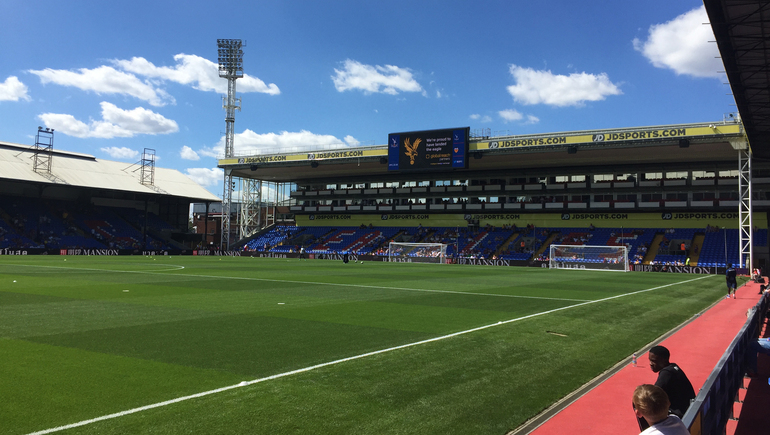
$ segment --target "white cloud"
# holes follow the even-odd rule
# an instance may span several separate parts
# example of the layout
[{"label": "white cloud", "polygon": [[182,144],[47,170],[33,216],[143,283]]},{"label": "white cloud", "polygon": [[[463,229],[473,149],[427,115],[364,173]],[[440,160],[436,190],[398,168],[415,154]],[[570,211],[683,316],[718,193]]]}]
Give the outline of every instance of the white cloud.
[{"label": "white cloud", "polygon": [[135,159],[139,156],[139,152],[126,147],[104,147],[99,149],[106,153],[115,159],[119,159],[123,160],[128,159]]},{"label": "white cloud", "polygon": [[181,150],[180,151],[180,157],[185,160],[191,160],[196,161],[200,159],[200,156],[191,148],[187,146],[183,146]]},{"label": "white cloud", "polygon": [[[227,81],[219,76],[217,64],[197,55],[177,54],[173,57],[177,63],[174,67],[157,66],[141,57],[134,57],[130,60],[113,60],[115,65],[126,71],[151,78],[165,80],[185,85],[190,85],[194,88],[203,91],[213,91],[223,94],[227,94]],[[281,94],[278,86],[272,83],[268,85],[258,78],[245,74],[237,80],[237,91],[242,92],[258,92],[273,95]]]},{"label": "white cloud", "polygon": [[[341,148],[358,145],[360,141],[349,135],[342,140],[330,135],[320,135],[304,130],[297,132],[282,131],[280,134],[272,133],[259,134],[248,129],[243,132],[234,135],[234,150],[237,155],[247,155],[312,150]],[[215,147],[198,150],[201,155],[212,157],[220,157],[224,155],[224,146],[225,140],[224,135]]]},{"label": "white cloud", "polygon": [[533,115],[525,115],[513,109],[498,111],[498,115],[503,119],[505,123],[517,121],[522,121],[521,124],[535,124],[539,122],[539,118]]},{"label": "white cloud", "polygon": [[478,121],[482,123],[487,123],[492,122],[492,118],[490,116],[486,115],[483,116],[479,114],[471,114],[469,117],[470,119]]},{"label": "white cloud", "polygon": [[198,150],[198,155],[202,155],[207,157],[218,158],[222,157],[224,153],[223,154],[224,147],[214,146],[216,147],[204,147]]},{"label": "white cloud", "polygon": [[101,102],[102,120],[98,121],[92,120],[87,124],[68,114],[43,113],[37,117],[44,122],[46,126],[68,135],[81,138],[99,138],[132,137],[138,134],[166,134],[178,131],[177,123],[149,110],[139,107],[132,110],[123,110],[108,102]]},{"label": "white cloud", "polygon": [[719,71],[724,69],[717,46],[714,42],[715,38],[704,6],[700,6],[665,23],[650,25],[647,41],[642,41],[637,38],[633,40],[634,48],[645,56],[655,67],[672,70],[678,75],[690,75],[696,77],[720,77]]},{"label": "white cloud", "polygon": [[64,86],[71,86],[86,91],[90,91],[100,94],[115,94],[132,96],[141,100],[145,101],[154,106],[163,106],[169,102],[174,104],[174,99],[164,91],[147,82],[142,81],[134,75],[120,71],[108,66],[101,66],[94,69],[82,68],[76,71],[58,70],[47,68],[43,70],[30,70],[29,72],[38,76],[43,84],[52,83]]},{"label": "white cloud", "polygon": [[396,96],[399,92],[425,92],[418,82],[414,79],[410,70],[391,65],[379,66],[366,65],[353,60],[348,59],[343,62],[343,69],[339,70],[335,68],[335,74],[332,78],[336,89],[340,92],[351,90],[360,90],[366,93],[384,93]]},{"label": "white cloud", "polygon": [[218,168],[188,168],[186,171],[187,176],[200,185],[206,187],[218,185],[219,180],[223,180],[223,171]]},{"label": "white cloud", "polygon": [[360,141],[359,141],[350,135],[346,135],[343,139],[348,146],[353,147],[360,145]]},{"label": "white cloud", "polygon": [[30,100],[28,93],[28,88],[15,76],[9,76],[4,82],[0,83],[0,101],[19,101],[20,99],[28,101]]},{"label": "white cloud", "polygon": [[123,110],[110,103],[102,102],[101,104],[103,117],[105,121],[116,125],[134,134],[166,134],[178,131],[178,126],[176,122],[168,119],[159,114],[143,108],[139,107],[132,110]]},{"label": "white cloud", "polygon": [[90,129],[88,125],[78,120],[73,116],[68,114],[43,113],[37,117],[44,123],[46,127],[53,128],[59,132],[71,136],[83,138],[86,137],[90,137]]},{"label": "white cloud", "polygon": [[498,112],[499,116],[506,122],[517,121],[523,119],[523,115],[519,112],[515,110],[511,109],[507,109],[509,110],[503,110]]},{"label": "white cloud", "polygon": [[515,65],[510,65],[510,72],[517,84],[507,87],[508,92],[513,96],[515,101],[525,105],[542,104],[562,107],[567,106],[581,106],[587,101],[598,101],[603,100],[609,95],[617,95],[622,94],[617,85],[613,84],[605,73],[598,74],[574,73],[567,76],[554,74],[550,71],[543,70],[539,71],[530,68],[526,68]]},{"label": "white cloud", "polygon": [[[196,55],[177,54],[173,57],[177,64],[172,67],[159,67],[141,57],[135,57],[130,60],[112,60],[113,67],[104,65],[93,69],[82,68],[72,71],[47,68],[42,70],[30,70],[29,72],[38,76],[43,84],[52,83],[64,86],[69,86],[99,94],[114,94],[131,96],[147,102],[154,106],[162,106],[168,104],[175,104],[175,99],[159,86],[165,81],[168,81],[190,86],[201,91],[215,91],[223,94],[227,94],[227,81],[218,75],[218,64]],[[280,94],[279,88],[274,84],[266,84],[258,78],[246,74],[237,81],[237,91],[242,92],[259,92],[275,95]],[[144,80],[136,76],[144,76]]]}]

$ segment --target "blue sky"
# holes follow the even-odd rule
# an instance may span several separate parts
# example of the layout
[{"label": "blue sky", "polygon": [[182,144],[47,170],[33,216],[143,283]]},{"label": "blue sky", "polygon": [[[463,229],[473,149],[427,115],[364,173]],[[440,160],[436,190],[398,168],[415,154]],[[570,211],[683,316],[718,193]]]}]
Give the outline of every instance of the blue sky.
[{"label": "blue sky", "polygon": [[385,144],[390,132],[469,126],[499,134],[519,134],[716,121],[736,110],[714,40],[702,3],[696,0],[628,2],[522,1],[290,1],[139,1],[127,2],[3,0],[0,9],[0,140],[33,145],[38,125],[56,129],[55,148],[91,154],[98,158],[136,162],[144,148],[156,149],[158,166],[179,169],[221,197],[222,173],[215,165],[223,152],[225,123],[222,99],[227,82],[216,75],[217,38],[244,39],[244,77],[236,82],[243,109],[235,115],[235,154],[247,155],[292,150]]}]

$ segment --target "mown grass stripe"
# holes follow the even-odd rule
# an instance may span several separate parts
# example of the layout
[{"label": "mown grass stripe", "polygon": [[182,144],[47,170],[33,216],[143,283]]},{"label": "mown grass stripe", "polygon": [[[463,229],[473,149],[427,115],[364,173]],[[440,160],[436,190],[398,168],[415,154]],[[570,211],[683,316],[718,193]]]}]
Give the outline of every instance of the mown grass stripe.
[{"label": "mown grass stripe", "polygon": [[[286,280],[262,278],[190,274],[184,274],[185,277],[203,278],[220,280],[225,279],[267,282],[310,285],[321,285],[339,287],[347,287],[368,289],[389,290],[397,290],[402,291],[468,295],[525,299],[551,300],[573,302],[587,302],[591,300],[581,299],[561,298],[534,296],[512,295],[489,293],[471,292],[467,292],[447,290],[423,289],[355,284],[335,283],[306,281]],[[52,268],[79,271],[97,271],[115,273],[127,273],[160,275],[179,276],[179,274],[164,273],[163,271],[133,271],[106,269],[86,268],[72,268],[60,266],[46,266],[17,264],[13,266],[21,266],[39,268]]]},{"label": "mown grass stripe", "polygon": [[635,295],[704,279],[711,276],[707,275],[696,278],[617,295],[558,308],[503,321],[420,341],[392,347],[323,363],[295,370],[219,388],[131,409],[45,430],[30,433],[27,435],[42,435],[79,427],[132,414],[166,406],[185,401],[215,394],[238,388],[307,372],[334,365],[394,351],[439,341],[487,329],[553,313],[569,309]]}]

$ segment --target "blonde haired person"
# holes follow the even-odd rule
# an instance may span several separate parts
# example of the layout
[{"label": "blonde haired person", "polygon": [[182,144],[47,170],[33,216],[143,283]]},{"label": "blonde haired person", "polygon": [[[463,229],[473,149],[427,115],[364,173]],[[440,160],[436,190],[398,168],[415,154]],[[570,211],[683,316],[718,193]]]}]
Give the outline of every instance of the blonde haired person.
[{"label": "blonde haired person", "polygon": [[690,435],[688,429],[677,416],[672,415],[668,415],[670,403],[667,395],[663,389],[657,386],[648,384],[644,384],[637,387],[634,392],[632,401],[634,406],[635,412],[638,418],[644,418],[650,426],[639,435]]}]

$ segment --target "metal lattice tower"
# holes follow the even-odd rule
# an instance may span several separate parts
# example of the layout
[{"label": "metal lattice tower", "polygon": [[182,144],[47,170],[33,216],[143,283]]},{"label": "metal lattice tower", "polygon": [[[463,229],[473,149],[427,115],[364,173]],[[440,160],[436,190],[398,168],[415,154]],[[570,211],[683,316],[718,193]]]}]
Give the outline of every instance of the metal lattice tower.
[{"label": "metal lattice tower", "polygon": [[259,231],[261,222],[260,221],[261,185],[261,180],[241,178],[241,184],[242,188],[241,195],[241,204],[239,218],[240,237],[249,237]]},{"label": "metal lattice tower", "polygon": [[[243,45],[241,39],[217,39],[218,51],[218,65],[219,77],[227,79],[228,85],[227,97],[223,97],[223,107],[226,111],[225,158],[230,158],[234,156],[233,144],[234,140],[234,113],[236,109],[240,111],[240,99],[236,98],[236,79],[243,77]],[[231,238],[231,212],[233,184],[232,171],[225,169],[224,174],[224,186],[222,202],[222,220],[221,243],[220,249],[229,251]]]},{"label": "metal lattice tower", "polygon": [[34,149],[34,155],[33,170],[36,172],[42,172],[47,174],[51,174],[52,164],[52,158],[54,129],[39,127],[36,137],[36,141]]},{"label": "metal lattice tower", "polygon": [[[742,146],[739,150],[739,221],[740,225],[739,234],[739,249],[740,257],[739,262],[741,267],[753,268],[753,232],[752,209],[752,157],[751,150],[746,142],[742,142]],[[732,143],[734,148],[738,144]]]},{"label": "metal lattice tower", "polygon": [[142,155],[141,166],[141,184],[145,185],[150,186],[154,185],[155,161],[155,150],[153,149],[145,148]]}]

